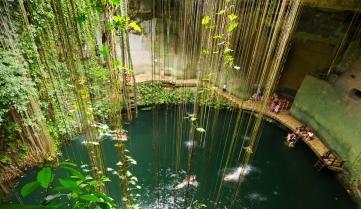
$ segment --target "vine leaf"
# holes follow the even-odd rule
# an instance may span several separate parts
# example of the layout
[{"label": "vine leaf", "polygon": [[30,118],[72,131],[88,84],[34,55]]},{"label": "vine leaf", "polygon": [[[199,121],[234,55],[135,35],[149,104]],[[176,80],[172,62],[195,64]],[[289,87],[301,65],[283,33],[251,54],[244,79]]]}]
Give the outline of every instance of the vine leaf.
[{"label": "vine leaf", "polygon": [[84,194],[86,195],[82,195],[79,197],[80,199],[92,202],[99,202],[100,200],[98,197],[93,194]]},{"label": "vine leaf", "polygon": [[78,189],[78,186],[76,182],[70,179],[67,179],[59,178],[59,182],[63,187],[64,189],[73,191]]},{"label": "vine leaf", "polygon": [[24,197],[28,196],[31,193],[35,190],[40,186],[39,183],[40,182],[34,181],[29,183],[28,183],[21,188],[21,195]]},{"label": "vine leaf", "polygon": [[235,22],[231,23],[228,27],[227,30],[229,33],[232,32],[236,27],[237,29],[238,23],[237,22]]},{"label": "vine leaf", "polygon": [[204,25],[208,25],[211,19],[211,17],[210,16],[206,16],[204,17],[203,17],[201,22],[203,26]]},{"label": "vine leaf", "polygon": [[136,22],[132,21],[129,25],[132,29],[138,32],[142,32],[142,29],[141,28]]},{"label": "vine leaf", "polygon": [[50,183],[51,183],[52,179],[52,172],[51,168],[47,167],[42,168],[38,173],[37,176],[37,180],[41,187],[46,188],[48,188]]}]

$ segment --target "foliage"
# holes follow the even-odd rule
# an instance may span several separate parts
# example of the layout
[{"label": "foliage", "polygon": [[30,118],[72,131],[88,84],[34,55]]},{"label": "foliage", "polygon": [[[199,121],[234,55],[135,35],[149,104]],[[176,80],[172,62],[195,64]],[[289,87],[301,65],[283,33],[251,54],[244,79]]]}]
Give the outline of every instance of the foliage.
[{"label": "foliage", "polygon": [[18,62],[18,54],[10,52],[6,52],[1,50],[0,53],[0,109],[0,123],[1,123],[5,114],[12,108],[14,108],[18,111],[26,111],[28,102],[30,97],[36,95],[36,91],[34,87],[34,84],[27,74],[28,72],[24,65]]},{"label": "foliage", "polygon": [[204,204],[196,200],[192,202],[191,205],[186,208],[187,209],[199,209],[206,208],[208,207]]},{"label": "foliage", "polygon": [[12,162],[11,158],[7,155],[3,155],[1,159],[0,160],[1,163],[5,165],[10,165]]},{"label": "foliage", "polygon": [[[221,53],[223,51],[222,55],[224,59],[224,63],[226,66],[239,68],[236,66],[234,66],[234,56],[233,51],[230,47],[230,38],[235,29],[239,26],[238,17],[238,16],[233,13],[229,13],[230,9],[226,7],[226,8],[221,10],[214,15],[210,16],[211,15],[207,15],[202,18],[201,24],[208,29],[215,35],[212,36],[214,40],[218,42],[217,45],[220,48],[218,49]],[[216,16],[222,16],[225,21],[227,26],[226,27],[226,31],[214,31],[215,27],[211,21],[215,22]],[[202,49],[202,55],[206,56],[211,54],[210,53],[210,49]]]},{"label": "foliage", "polygon": [[[103,176],[98,179],[93,178],[92,176],[83,174],[74,163],[64,162],[59,165],[59,169],[66,173],[66,176],[56,177],[52,168],[46,167],[42,168],[37,174],[37,179],[24,185],[21,190],[21,196],[26,197],[36,190],[40,189],[45,190],[45,196],[41,204],[37,205],[29,206],[29,208],[49,208],[53,209],[58,208],[63,208],[69,206],[74,209],[92,208],[97,209],[99,208],[110,209],[116,208],[115,201],[105,193],[99,190],[105,183],[110,181],[108,177]],[[0,208],[9,208],[17,206],[23,208],[28,208],[23,205],[7,205]],[[64,200],[65,197],[68,200]]]},{"label": "foliage", "polygon": [[[137,97],[138,105],[143,106],[155,105],[160,104],[183,104],[194,103],[195,99],[196,88],[189,87],[179,88],[175,88],[171,87],[167,88],[166,84],[159,81],[155,81],[153,82],[149,82],[139,83],[137,87],[138,92]],[[199,105],[205,105],[210,106],[216,108],[230,108],[231,104],[226,100],[217,98],[215,93],[210,90],[203,89],[199,92],[202,96],[199,102]]]}]

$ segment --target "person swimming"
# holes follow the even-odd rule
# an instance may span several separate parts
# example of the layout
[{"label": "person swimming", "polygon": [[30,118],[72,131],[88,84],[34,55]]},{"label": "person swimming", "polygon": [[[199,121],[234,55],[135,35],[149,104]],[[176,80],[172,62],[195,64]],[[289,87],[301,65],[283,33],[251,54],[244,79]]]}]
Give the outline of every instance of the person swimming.
[{"label": "person swimming", "polygon": [[177,190],[185,187],[189,185],[196,187],[198,187],[198,183],[199,184],[196,180],[196,177],[193,175],[191,175],[191,176],[185,179],[179,184],[176,187],[175,185],[175,189],[177,189]]},{"label": "person swimming", "polygon": [[241,166],[239,167],[232,172],[227,174],[227,175],[224,176],[223,180],[226,181],[230,181],[237,182],[242,174],[242,176],[245,176],[251,172],[251,167],[249,166],[243,167]]}]

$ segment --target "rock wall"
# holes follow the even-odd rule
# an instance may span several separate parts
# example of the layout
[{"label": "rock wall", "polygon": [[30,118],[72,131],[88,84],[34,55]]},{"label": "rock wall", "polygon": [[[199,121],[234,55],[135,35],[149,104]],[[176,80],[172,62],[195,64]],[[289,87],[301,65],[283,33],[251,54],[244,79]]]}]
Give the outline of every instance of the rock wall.
[{"label": "rock wall", "polygon": [[[357,44],[352,45],[350,40],[344,41],[345,34],[348,30],[349,25],[354,13],[353,11],[349,11],[327,10],[305,6],[302,11],[302,13],[290,47],[290,52],[287,58],[279,83],[278,88],[296,92],[307,74],[325,74],[332,64],[337,71],[343,71],[339,68],[348,68],[349,57],[354,53],[356,53]],[[345,52],[343,49],[335,63],[333,63],[335,56],[340,46],[344,46]],[[352,39],[352,37],[347,38]]]},{"label": "rock wall", "polygon": [[292,115],[315,129],[317,133],[331,149],[337,153],[345,161],[345,166],[350,172],[353,179],[361,179],[361,101],[355,101],[344,89],[337,86],[310,76],[307,76],[299,89],[290,111]]}]

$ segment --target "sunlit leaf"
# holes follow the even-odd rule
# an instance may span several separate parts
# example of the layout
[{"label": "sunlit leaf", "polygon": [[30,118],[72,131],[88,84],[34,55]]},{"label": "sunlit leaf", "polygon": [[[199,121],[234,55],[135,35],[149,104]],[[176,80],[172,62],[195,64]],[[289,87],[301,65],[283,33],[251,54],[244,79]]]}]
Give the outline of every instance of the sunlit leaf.
[{"label": "sunlit leaf", "polygon": [[132,21],[129,25],[132,29],[138,32],[141,32],[143,30],[141,28],[136,22]]},{"label": "sunlit leaf", "polygon": [[228,19],[231,21],[233,21],[237,19],[239,17],[237,15],[231,14],[229,16],[228,14]]},{"label": "sunlit leaf", "polygon": [[109,0],[109,3],[115,6],[115,7],[119,7],[121,4],[121,0]]},{"label": "sunlit leaf", "polygon": [[203,26],[204,25],[208,25],[210,23],[211,17],[210,16],[206,16],[204,17],[203,17],[201,22]]},{"label": "sunlit leaf", "polygon": [[51,168],[47,167],[42,168],[38,173],[37,176],[37,181],[39,182],[40,186],[44,188],[48,188],[50,183],[52,180],[52,172]]},{"label": "sunlit leaf", "polygon": [[236,22],[234,22],[230,24],[227,29],[228,32],[232,32],[236,27],[237,29],[238,23]]}]

